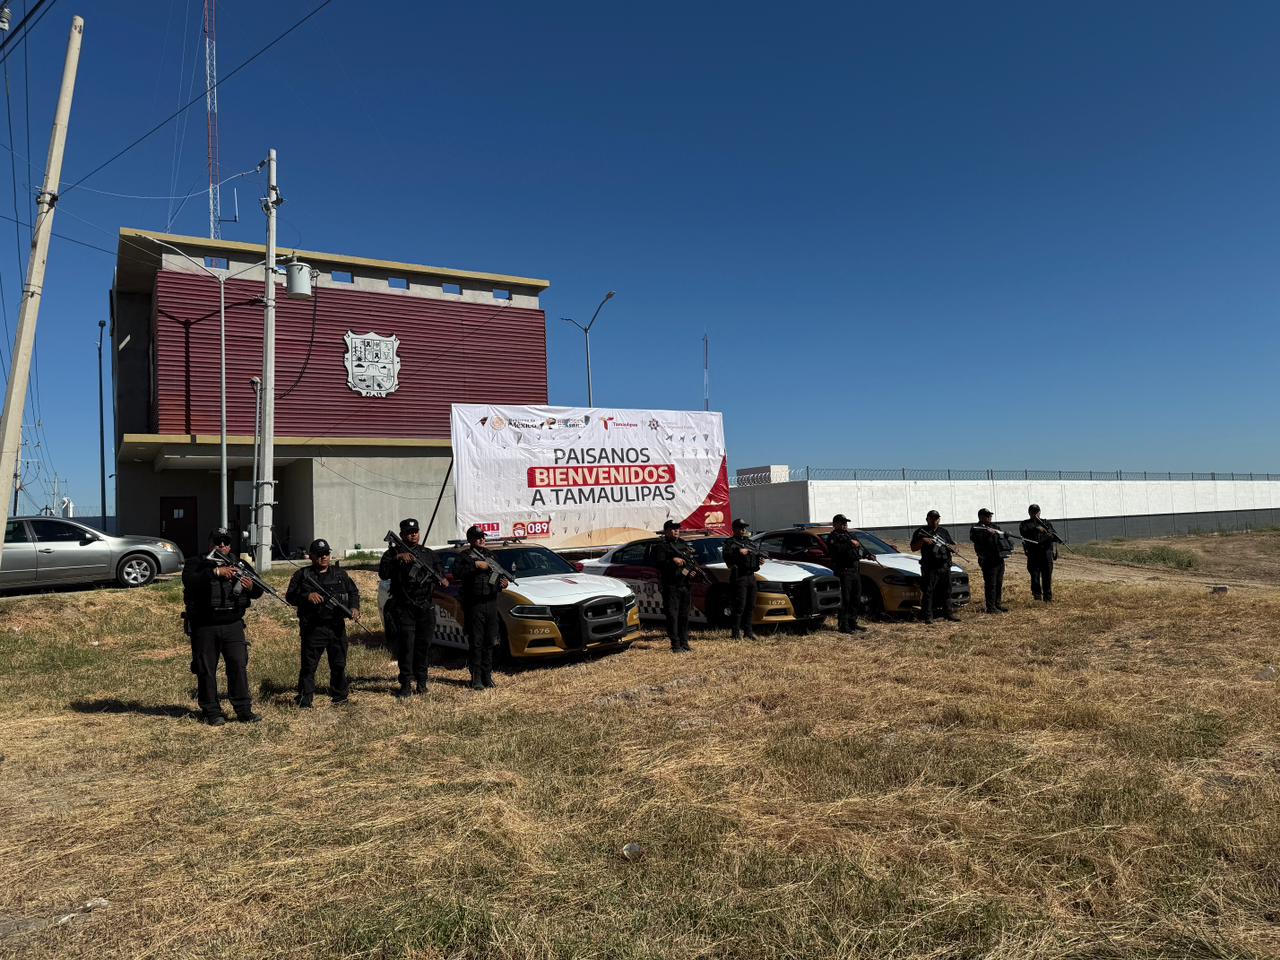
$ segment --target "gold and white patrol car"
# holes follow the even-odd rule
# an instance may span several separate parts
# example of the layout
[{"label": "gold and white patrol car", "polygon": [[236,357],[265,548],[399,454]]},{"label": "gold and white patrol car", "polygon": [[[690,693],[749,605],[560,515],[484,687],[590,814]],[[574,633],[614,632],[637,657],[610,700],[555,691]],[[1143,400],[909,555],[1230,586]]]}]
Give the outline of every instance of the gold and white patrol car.
[{"label": "gold and white patrol car", "polygon": [[[502,625],[499,653],[518,658],[530,658],[621,647],[629,643],[639,631],[640,622],[636,597],[628,586],[615,578],[580,572],[546,547],[522,542],[496,541],[488,545],[497,562],[511,576],[512,584],[497,599]],[[458,583],[451,582],[445,587],[436,589],[434,597],[437,622],[435,644],[463,650],[467,649]],[[466,550],[465,542],[453,542],[449,546],[433,548],[443,573],[451,574],[459,556]],[[379,583],[378,606],[382,615],[388,598],[390,581]],[[388,641],[394,641],[394,625],[383,616]]]}]

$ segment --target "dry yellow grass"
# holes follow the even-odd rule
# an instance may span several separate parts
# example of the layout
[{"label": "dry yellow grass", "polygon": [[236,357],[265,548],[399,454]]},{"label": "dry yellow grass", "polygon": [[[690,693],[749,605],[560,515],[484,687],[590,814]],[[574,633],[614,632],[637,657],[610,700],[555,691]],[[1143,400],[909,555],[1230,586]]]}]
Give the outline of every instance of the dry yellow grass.
[{"label": "dry yellow grass", "polygon": [[[460,664],[434,670],[430,698],[403,707],[390,697],[394,672],[384,649],[353,647],[353,706],[293,709],[297,636],[284,611],[262,604],[252,614],[251,674],[266,723],[211,730],[193,721],[187,644],[176,628],[176,585],[0,601],[0,863],[0,956],[35,958],[377,957],[382,958],[1267,957],[1280,955],[1280,686],[1257,675],[1275,659],[1280,590],[1264,585],[1214,597],[1199,583],[1108,582],[1108,565],[1063,564],[1058,604],[1032,606],[1016,563],[1010,566],[1012,615],[992,619],[966,611],[962,625],[879,624],[853,639],[830,633],[736,643],[719,634],[695,640],[695,656],[673,657],[656,638],[615,656],[511,673],[488,695],[464,691]],[[109,905],[53,923],[97,896]],[[619,856],[629,840],[646,849],[634,863]]]}]

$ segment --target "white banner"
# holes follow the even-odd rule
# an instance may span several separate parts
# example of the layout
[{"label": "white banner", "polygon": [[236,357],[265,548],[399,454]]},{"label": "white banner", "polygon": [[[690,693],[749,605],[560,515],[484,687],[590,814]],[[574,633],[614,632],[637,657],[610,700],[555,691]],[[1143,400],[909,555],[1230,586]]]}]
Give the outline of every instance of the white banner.
[{"label": "white banner", "polygon": [[451,421],[458,531],[478,524],[490,538],[519,536],[558,548],[614,544],[650,534],[670,518],[688,526],[726,532],[730,520],[727,469],[722,418],[720,413],[469,404],[454,404]]}]

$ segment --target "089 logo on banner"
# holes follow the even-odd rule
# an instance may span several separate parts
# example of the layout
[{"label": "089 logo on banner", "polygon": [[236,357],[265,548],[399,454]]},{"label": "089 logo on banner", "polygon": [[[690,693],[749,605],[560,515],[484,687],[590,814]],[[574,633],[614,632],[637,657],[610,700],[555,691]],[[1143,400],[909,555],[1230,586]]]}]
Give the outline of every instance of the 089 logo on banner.
[{"label": "089 logo on banner", "polygon": [[362,335],[357,335],[349,331],[344,335],[347,346],[345,362],[348,372],[348,383],[350,388],[365,397],[385,397],[398,388],[398,375],[401,363],[398,353],[399,340],[397,336],[384,337],[372,332]]}]

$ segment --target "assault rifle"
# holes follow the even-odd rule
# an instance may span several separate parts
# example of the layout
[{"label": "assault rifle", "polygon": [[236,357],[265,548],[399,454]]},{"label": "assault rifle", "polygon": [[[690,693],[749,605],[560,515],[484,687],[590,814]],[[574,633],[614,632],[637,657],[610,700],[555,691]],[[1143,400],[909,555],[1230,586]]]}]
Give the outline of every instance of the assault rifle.
[{"label": "assault rifle", "polygon": [[[369,636],[375,636],[374,632],[364,625],[351,608],[337,599],[332,592],[323,587],[314,576],[309,567],[297,567],[302,573],[302,581],[314,592],[319,594],[322,598],[323,602],[320,606],[340,613]],[[299,617],[302,618],[302,608],[299,608]]]},{"label": "assault rifle", "polygon": [[698,561],[695,553],[690,545],[684,541],[677,538],[674,542],[676,551],[685,562],[681,570],[682,575],[686,577],[700,576],[709,584],[714,585],[718,582]]},{"label": "assault rifle", "polygon": [[935,535],[927,535],[921,539],[929,543],[942,546],[949,551],[957,555],[962,559],[967,561],[971,558],[960,552],[959,545],[952,541],[944,540]]},{"label": "assault rifle", "polygon": [[497,563],[496,559],[491,555],[482,554],[475,546],[470,546],[469,549],[475,560],[486,563],[488,567],[488,584],[496,587],[500,590],[504,588],[500,581],[506,580],[508,585],[515,585],[518,581]]},{"label": "assault rifle", "polygon": [[[238,570],[241,577],[246,578],[283,604],[290,606],[284,598],[260,577],[256,570],[235,555],[221,553],[216,549],[212,549],[205,559],[215,562],[216,567],[230,567]],[[243,587],[238,582],[233,592],[238,594]]]},{"label": "assault rifle", "polygon": [[407,553],[413,558],[409,566],[409,579],[417,585],[431,586],[433,588],[446,586],[445,581],[436,568],[420,559],[412,547],[393,531],[388,530],[384,538],[384,542],[397,553]]}]

